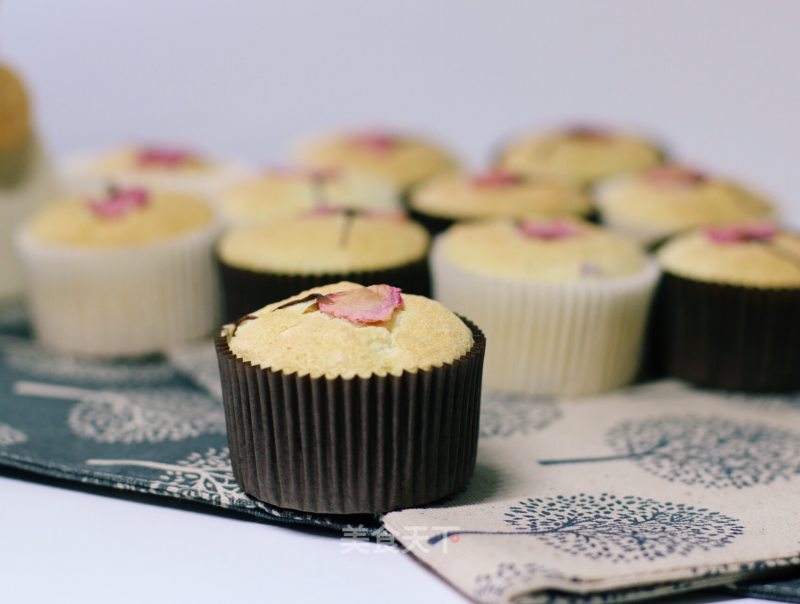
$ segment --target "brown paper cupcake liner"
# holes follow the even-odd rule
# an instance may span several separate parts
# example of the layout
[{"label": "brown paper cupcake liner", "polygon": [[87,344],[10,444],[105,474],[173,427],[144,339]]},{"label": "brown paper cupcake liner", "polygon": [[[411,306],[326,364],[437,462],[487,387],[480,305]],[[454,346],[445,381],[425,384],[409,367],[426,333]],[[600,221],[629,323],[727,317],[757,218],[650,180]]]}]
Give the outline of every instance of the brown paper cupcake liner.
[{"label": "brown paper cupcake liner", "polygon": [[365,285],[385,283],[398,287],[406,293],[431,296],[431,279],[426,255],[422,259],[396,267],[381,270],[334,273],[324,273],[309,275],[270,273],[238,268],[227,264],[217,257],[217,261],[223,292],[225,321],[233,321],[268,304],[288,298],[308,289],[341,281],[349,281]]},{"label": "brown paper cupcake liner", "polygon": [[220,369],[231,460],[236,479],[250,496],[275,506],[310,512],[340,514],[377,513],[434,502],[460,489],[471,476],[476,461],[482,368],[486,341],[481,331],[469,321],[465,321],[474,335],[474,345],[463,357],[441,367],[389,376],[356,377],[351,379],[302,376],[260,368],[235,356],[227,345],[233,326],[226,326],[216,343]]},{"label": "brown paper cupcake liner", "polygon": [[656,341],[660,349],[657,358],[663,365],[667,374],[703,387],[756,392],[792,391],[800,389],[800,288],[759,288],[709,283],[665,273],[658,292],[659,300],[656,307],[658,326]]}]

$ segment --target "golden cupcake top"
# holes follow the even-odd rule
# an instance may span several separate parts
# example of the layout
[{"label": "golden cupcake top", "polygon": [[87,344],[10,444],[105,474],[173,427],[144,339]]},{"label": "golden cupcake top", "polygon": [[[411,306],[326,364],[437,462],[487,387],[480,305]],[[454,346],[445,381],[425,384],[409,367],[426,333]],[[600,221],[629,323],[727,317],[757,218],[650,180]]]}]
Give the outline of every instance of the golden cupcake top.
[{"label": "golden cupcake top", "polygon": [[663,246],[658,253],[658,259],[664,271],[690,279],[732,285],[768,288],[800,288],[800,236],[781,230],[769,223],[757,222],[710,227],[677,237]]},{"label": "golden cupcake top", "polygon": [[368,175],[346,170],[291,167],[270,170],[258,176],[241,182],[226,190],[220,197],[221,208],[228,221],[237,224],[250,224],[267,222],[296,215],[322,205],[329,205],[359,209],[398,210],[400,205],[395,188],[382,181]]},{"label": "golden cupcake top", "polygon": [[319,274],[379,270],[396,267],[425,258],[429,244],[429,236],[423,227],[407,219],[401,212],[355,211],[332,207],[322,207],[304,215],[251,227],[234,228],[224,235],[218,246],[219,257],[227,265],[254,271],[294,274]]},{"label": "golden cupcake top", "polygon": [[19,149],[29,142],[31,135],[31,121],[29,99],[24,85],[15,72],[6,65],[0,64],[0,154],[11,152]]},{"label": "golden cupcake top", "polygon": [[473,347],[473,337],[469,328],[453,313],[437,302],[421,296],[402,294],[400,290],[389,285],[372,285],[367,287],[347,282],[341,282],[305,291],[285,301],[268,305],[241,320],[237,326],[227,328],[228,341],[231,352],[241,359],[266,369],[315,377],[344,378],[395,375],[408,371],[425,370],[453,362],[467,353]]},{"label": "golden cupcake top", "polygon": [[87,169],[111,178],[133,172],[150,173],[181,174],[203,173],[212,169],[215,162],[206,158],[195,152],[183,148],[160,146],[129,146],[103,152],[87,158]]},{"label": "golden cupcake top", "polygon": [[773,207],[763,198],[736,183],[712,177],[698,171],[677,165],[663,165],[625,176],[615,178],[599,187],[597,193],[597,203],[603,215],[620,228],[654,238],[662,238],[673,233],[708,225],[763,219],[774,215]]},{"label": "golden cupcake top", "polygon": [[314,167],[350,169],[372,175],[385,181],[400,189],[404,189],[442,172],[454,171],[458,164],[448,153],[429,142],[419,138],[388,132],[380,132],[342,133],[310,141],[298,149],[297,158],[300,163]]},{"label": "golden cupcake top", "polygon": [[581,186],[589,185],[601,179],[622,173],[643,169],[661,162],[662,154],[659,148],[651,142],[637,136],[590,127],[576,127],[569,129],[536,136],[525,137],[512,143],[502,152],[498,162],[499,167],[512,172],[537,177],[548,177],[555,178]]},{"label": "golden cupcake top", "polygon": [[587,223],[574,219],[540,220],[533,219],[521,221],[499,220],[458,224],[446,231],[437,242],[435,254],[440,255],[454,265],[466,270],[492,276],[541,282],[586,282],[628,276],[642,271],[647,265],[647,257],[638,245],[628,239]]},{"label": "golden cupcake top", "polygon": [[573,185],[551,179],[532,179],[500,170],[493,170],[486,173],[471,176],[460,174],[447,174],[435,177],[415,189],[409,204],[416,210],[429,215],[457,220],[489,218],[515,218],[584,215],[590,212],[591,206],[587,197]]},{"label": "golden cupcake top", "polygon": [[53,203],[40,210],[27,225],[26,233],[39,244],[74,248],[101,249],[121,248],[153,244],[172,239],[212,225],[214,221],[214,213],[207,204],[188,195],[148,191],[137,188],[111,190],[106,196],[92,198],[74,197]]}]

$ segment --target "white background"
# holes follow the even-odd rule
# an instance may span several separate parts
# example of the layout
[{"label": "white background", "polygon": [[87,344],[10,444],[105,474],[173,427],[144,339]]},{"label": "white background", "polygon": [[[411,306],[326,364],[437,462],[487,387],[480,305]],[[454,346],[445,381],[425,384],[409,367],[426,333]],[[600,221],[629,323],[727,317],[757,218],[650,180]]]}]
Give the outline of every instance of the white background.
[{"label": "white background", "polygon": [[794,222],[800,222],[800,201],[795,176],[800,136],[800,2],[789,0],[582,0],[391,0],[136,0],[0,0],[0,55],[22,67],[36,93],[40,122],[55,151],[86,150],[127,140],[187,143],[220,155],[239,156],[258,163],[281,161],[296,136],[338,126],[392,124],[436,135],[474,164],[485,160],[493,146],[512,132],[565,120],[595,120],[641,128],[666,140],[680,155],[702,166],[733,174],[777,197],[789,208]]},{"label": "white background", "polygon": [[[663,139],[679,154],[702,167],[732,174],[777,197],[794,223],[800,223],[800,195],[796,186],[800,121],[800,2],[790,0],[556,1],[319,0],[315,1],[201,0],[2,0],[0,7],[0,57],[20,67],[35,94],[40,126],[55,153],[84,150],[130,141],[179,143],[261,164],[280,162],[297,136],[339,126],[394,125],[429,133],[458,150],[473,166],[485,161],[494,145],[520,129],[562,121],[598,121],[640,128]],[[342,554],[339,540],[303,532],[117,500],[0,478],[0,599],[4,601],[155,601],[350,602],[463,601],[454,591],[405,556],[389,554]]]}]

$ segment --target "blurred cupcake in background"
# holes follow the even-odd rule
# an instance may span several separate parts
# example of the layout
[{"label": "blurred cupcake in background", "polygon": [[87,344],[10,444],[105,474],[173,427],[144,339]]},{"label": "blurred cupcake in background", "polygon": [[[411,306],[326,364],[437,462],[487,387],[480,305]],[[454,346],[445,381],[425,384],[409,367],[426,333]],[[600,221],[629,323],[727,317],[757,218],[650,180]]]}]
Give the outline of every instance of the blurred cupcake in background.
[{"label": "blurred cupcake in background", "polygon": [[426,295],[431,291],[427,256],[430,240],[425,228],[407,218],[402,212],[362,211],[331,207],[321,207],[304,215],[288,218],[257,226],[230,229],[220,240],[217,251],[225,304],[225,315],[228,320],[235,320],[267,304],[290,296],[297,292],[338,280],[346,280],[362,283],[391,283],[405,292]]},{"label": "blurred cupcake in background", "polygon": [[409,207],[413,218],[425,225],[432,233],[437,233],[460,221],[494,218],[520,219],[534,217],[587,217],[592,209],[587,196],[573,185],[558,180],[543,178],[530,178],[497,169],[481,174],[471,175],[457,174],[447,174],[434,177],[414,190],[409,199]]},{"label": "blurred cupcake in background", "polygon": [[760,220],[774,217],[775,211],[772,205],[762,197],[733,182],[707,175],[696,170],[673,164],[653,167],[636,173],[613,178],[597,186],[595,192],[596,202],[604,224],[647,245],[654,245],[674,234],[704,226],[752,220]]},{"label": "blurred cupcake in background", "polygon": [[206,200],[215,202],[221,192],[250,173],[245,168],[232,162],[213,159],[187,149],[176,147],[147,145],[123,147],[91,154],[78,155],[66,159],[62,165],[63,178],[70,193],[98,195],[112,185],[122,187],[140,187],[153,190],[179,192],[202,197]]},{"label": "blurred cupcake in background", "polygon": [[296,158],[299,163],[314,167],[348,169],[371,175],[392,185],[400,192],[407,192],[409,188],[433,176],[457,169],[457,162],[449,152],[424,139],[393,132],[377,131],[334,134],[308,141],[297,149]]},{"label": "blurred cupcake in background", "polygon": [[270,170],[236,184],[224,191],[220,198],[220,209],[226,222],[232,225],[251,225],[273,221],[294,216],[320,206],[329,206],[386,211],[402,210],[402,206],[395,188],[384,181],[368,175],[350,170],[297,167],[289,167]]},{"label": "blurred cupcake in background", "polygon": [[513,142],[501,151],[497,161],[498,167],[511,172],[536,177],[546,177],[559,179],[581,187],[591,186],[600,180],[623,173],[640,170],[660,163],[663,158],[663,150],[652,141],[635,135],[589,126],[577,126],[568,129],[524,137]]},{"label": "blurred cupcake in background", "polygon": [[783,231],[767,222],[712,227],[680,236],[666,243],[657,254],[664,273],[655,317],[659,333],[658,341],[667,374],[704,387],[748,391],[787,391],[800,389],[800,235]]},{"label": "blurred cupcake in background", "polygon": [[15,297],[21,294],[22,288],[21,274],[13,247],[13,234],[15,229],[41,204],[55,195],[58,188],[54,171],[35,132],[29,99],[24,84],[10,67],[0,63],[0,299]]},{"label": "blurred cupcake in background", "polygon": [[652,296],[658,279],[658,268],[634,242],[588,223],[572,219],[543,220],[537,219],[520,221],[500,220],[459,224],[442,234],[434,245],[431,257],[435,295],[442,303],[479,324],[489,340],[484,383],[492,389],[538,395],[583,395],[606,391],[629,383],[637,375]]},{"label": "blurred cupcake in background", "polygon": [[36,337],[51,349],[97,356],[130,356],[155,352],[209,334],[218,323],[218,291],[212,249],[219,232],[213,209],[202,200],[180,193],[161,193],[138,189],[117,189],[99,197],[72,197],[50,204],[38,212],[18,233],[17,244],[27,282],[30,312]]}]

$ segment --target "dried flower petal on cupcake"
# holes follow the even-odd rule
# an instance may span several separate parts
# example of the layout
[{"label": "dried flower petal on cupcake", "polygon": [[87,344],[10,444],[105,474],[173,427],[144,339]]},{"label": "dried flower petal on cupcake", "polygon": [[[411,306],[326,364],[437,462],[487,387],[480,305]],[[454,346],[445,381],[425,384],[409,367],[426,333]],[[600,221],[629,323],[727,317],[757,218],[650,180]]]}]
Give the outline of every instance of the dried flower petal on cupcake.
[{"label": "dried flower petal on cupcake", "polygon": [[203,167],[206,163],[204,159],[190,150],[173,147],[146,146],[136,150],[135,160],[142,168],[175,169],[193,169]]},{"label": "dried flower petal on cupcake", "polygon": [[716,243],[763,242],[772,240],[779,232],[778,228],[772,223],[757,223],[753,224],[721,226],[710,227],[705,230],[706,236],[712,241]]},{"label": "dried flower petal on cupcake", "polygon": [[525,220],[520,222],[519,227],[519,231],[523,236],[542,240],[557,240],[577,236],[584,232],[576,223],[563,221],[547,221]]},{"label": "dried flower petal on cupcake", "polygon": [[115,218],[123,216],[132,211],[146,207],[149,202],[149,196],[148,192],[140,188],[119,189],[112,189],[106,197],[99,199],[93,199],[89,200],[88,205],[91,211],[97,216],[103,218]]},{"label": "dried flower petal on cupcake", "polygon": [[395,311],[403,306],[403,299],[399,288],[388,285],[371,285],[371,286],[326,294],[317,300],[319,311],[334,318],[342,318],[357,324],[367,324],[384,323],[391,319]]}]

